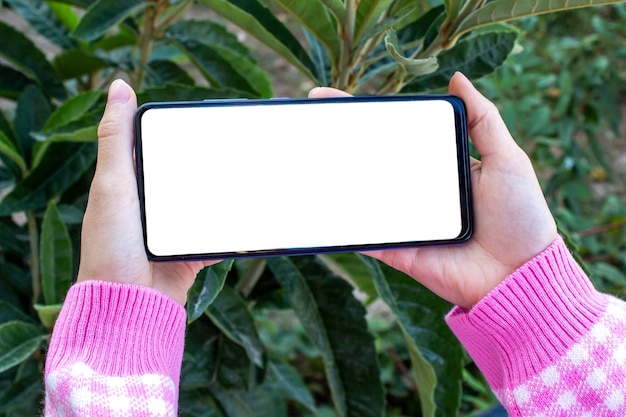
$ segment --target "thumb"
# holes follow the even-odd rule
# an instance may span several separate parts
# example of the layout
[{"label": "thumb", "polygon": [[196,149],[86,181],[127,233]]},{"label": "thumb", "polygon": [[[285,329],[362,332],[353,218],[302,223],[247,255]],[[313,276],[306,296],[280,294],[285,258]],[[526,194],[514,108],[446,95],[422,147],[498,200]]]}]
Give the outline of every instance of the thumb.
[{"label": "thumb", "polygon": [[134,178],[133,145],[133,119],[137,107],[135,94],[132,88],[123,81],[118,79],[113,82],[109,89],[106,107],[98,129],[98,152],[96,170],[97,176],[106,178],[112,176],[116,178],[120,175],[127,178]]},{"label": "thumb", "polygon": [[481,157],[484,158],[494,155],[506,153],[518,147],[501,117],[498,110],[494,104],[486,98],[477,90],[466,76],[457,71],[451,79],[449,85],[449,93],[460,97],[464,102],[467,108],[469,134],[473,143]]}]

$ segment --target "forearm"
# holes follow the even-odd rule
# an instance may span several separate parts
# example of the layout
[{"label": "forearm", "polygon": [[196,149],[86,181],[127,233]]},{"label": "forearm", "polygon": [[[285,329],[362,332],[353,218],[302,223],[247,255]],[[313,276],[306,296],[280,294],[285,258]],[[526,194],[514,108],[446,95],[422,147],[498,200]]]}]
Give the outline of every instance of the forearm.
[{"label": "forearm", "polygon": [[46,361],[45,379],[46,391],[45,416],[65,415],[69,416],[114,415],[128,416],[177,415],[178,388],[184,343],[185,322],[186,318],[184,309],[178,303],[155,290],[144,287],[95,281],[89,281],[75,285],[71,288],[55,327]]},{"label": "forearm", "polygon": [[465,346],[512,417],[537,415],[556,416],[565,412],[569,415],[583,415],[586,411],[594,415],[625,415],[626,376],[626,305],[621,301],[596,291],[564,245],[560,237],[550,247],[511,275],[471,310],[454,309],[447,318],[449,325]]}]

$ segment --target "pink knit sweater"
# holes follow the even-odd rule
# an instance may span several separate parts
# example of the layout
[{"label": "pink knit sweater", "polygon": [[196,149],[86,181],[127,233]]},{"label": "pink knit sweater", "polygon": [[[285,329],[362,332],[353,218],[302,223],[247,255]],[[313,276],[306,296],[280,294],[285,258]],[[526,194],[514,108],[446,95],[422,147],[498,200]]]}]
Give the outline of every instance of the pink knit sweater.
[{"label": "pink knit sweater", "polygon": [[[447,316],[447,322],[473,358],[512,417],[566,416],[570,417],[626,416],[626,303],[596,292],[559,237],[550,247],[511,275],[470,311],[456,308]],[[155,290],[128,285],[92,281],[75,285],[71,288],[54,330],[46,365],[45,377],[46,393],[45,416],[176,416],[180,370],[184,343],[185,311],[180,305]]]}]

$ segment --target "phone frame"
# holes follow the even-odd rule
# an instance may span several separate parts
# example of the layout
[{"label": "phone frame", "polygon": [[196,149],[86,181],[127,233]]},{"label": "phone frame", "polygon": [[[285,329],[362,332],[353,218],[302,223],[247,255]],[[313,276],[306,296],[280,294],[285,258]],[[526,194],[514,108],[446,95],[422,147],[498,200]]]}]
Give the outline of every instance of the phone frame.
[{"label": "phone frame", "polygon": [[[464,103],[459,97],[446,94],[424,95],[364,96],[321,98],[300,98],[296,99],[286,98],[262,99],[215,99],[199,101],[148,102],[142,105],[136,110],[134,127],[136,172],[144,244],[149,261],[189,261],[278,256],[308,255],[328,253],[362,251],[462,244],[468,241],[474,232],[473,215],[470,154],[466,111]],[[235,106],[268,106],[320,104],[328,103],[372,102],[411,101],[415,100],[423,101],[444,100],[451,104],[454,110],[457,153],[457,160],[462,228],[461,233],[454,239],[386,243],[294,248],[280,248],[239,252],[227,252],[200,254],[155,255],[149,250],[147,230],[143,162],[141,116],[151,109],[169,108]]]}]

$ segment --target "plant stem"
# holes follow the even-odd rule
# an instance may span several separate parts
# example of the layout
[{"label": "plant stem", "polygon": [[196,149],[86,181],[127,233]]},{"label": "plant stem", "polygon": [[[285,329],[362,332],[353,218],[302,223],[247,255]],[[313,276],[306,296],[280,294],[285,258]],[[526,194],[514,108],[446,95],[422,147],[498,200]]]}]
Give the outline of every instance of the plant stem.
[{"label": "plant stem", "polygon": [[261,258],[256,258],[252,260],[247,272],[240,280],[238,284],[236,289],[240,292],[246,297],[251,293],[264,271],[266,266],[266,261]]},{"label": "plant stem", "polygon": [[29,261],[32,278],[32,286],[33,294],[32,303],[35,304],[38,302],[41,292],[40,268],[39,261],[39,236],[36,218],[33,211],[27,211],[27,224],[29,233],[30,251],[30,256]]},{"label": "plant stem", "polygon": [[169,15],[159,22],[155,29],[155,35],[158,37],[162,37],[165,31],[169,26],[175,22],[188,11],[190,7],[194,4],[194,0],[185,0],[181,5],[177,6],[178,8]]},{"label": "plant stem", "polygon": [[134,86],[136,90],[141,90],[145,77],[145,69],[153,48],[153,41],[157,16],[157,5],[155,2],[151,2],[146,8],[143,17],[142,29],[139,40],[139,56],[134,75]]},{"label": "plant stem", "polygon": [[346,9],[345,20],[340,27],[341,46],[340,57],[338,72],[338,78],[336,87],[340,89],[345,89],[348,85],[349,80],[352,69],[352,51],[354,43],[354,39],[356,19],[356,11],[358,0],[346,0],[345,5]]}]

